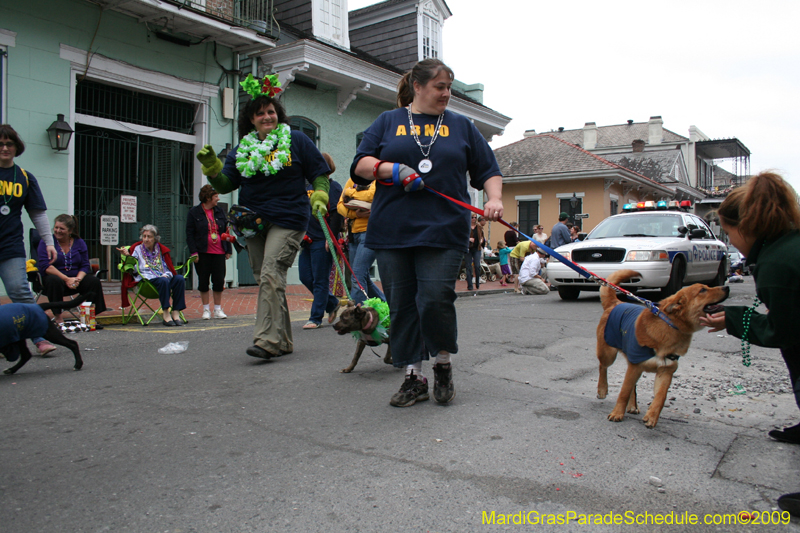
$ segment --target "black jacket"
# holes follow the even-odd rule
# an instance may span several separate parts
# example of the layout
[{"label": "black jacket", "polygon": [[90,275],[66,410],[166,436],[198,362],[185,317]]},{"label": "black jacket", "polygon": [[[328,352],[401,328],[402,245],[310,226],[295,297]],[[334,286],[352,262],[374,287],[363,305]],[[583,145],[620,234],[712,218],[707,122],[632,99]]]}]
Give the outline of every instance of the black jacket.
[{"label": "black jacket", "polygon": [[[202,204],[198,204],[190,209],[187,217],[186,232],[186,240],[191,255],[198,253],[205,253],[208,249],[208,234],[209,230],[208,223]],[[228,227],[228,221],[225,213],[221,207],[215,206],[213,209],[214,217],[220,233],[225,233]],[[230,242],[222,241],[222,248],[226,254],[232,254],[232,247]]]}]

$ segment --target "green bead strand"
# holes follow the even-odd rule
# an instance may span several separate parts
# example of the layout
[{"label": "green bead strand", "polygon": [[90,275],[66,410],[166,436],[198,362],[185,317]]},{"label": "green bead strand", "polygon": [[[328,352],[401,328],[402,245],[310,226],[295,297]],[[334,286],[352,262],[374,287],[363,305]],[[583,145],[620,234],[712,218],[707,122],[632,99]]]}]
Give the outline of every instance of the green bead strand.
[{"label": "green bead strand", "polygon": [[745,367],[751,366],[750,351],[750,342],[747,340],[750,326],[751,316],[753,312],[761,303],[758,297],[756,297],[753,304],[750,308],[746,309],[743,315],[743,334],[741,342],[742,350],[742,362]]}]

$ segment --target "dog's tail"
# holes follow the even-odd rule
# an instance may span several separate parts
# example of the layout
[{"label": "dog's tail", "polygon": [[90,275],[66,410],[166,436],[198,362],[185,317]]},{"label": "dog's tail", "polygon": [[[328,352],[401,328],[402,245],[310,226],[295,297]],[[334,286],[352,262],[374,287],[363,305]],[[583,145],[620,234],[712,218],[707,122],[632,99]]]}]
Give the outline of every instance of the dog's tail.
[{"label": "dog's tail", "polygon": [[55,302],[37,303],[44,310],[61,310],[70,309],[78,306],[82,303],[87,299],[87,295],[80,295],[70,300]]},{"label": "dog's tail", "polygon": [[[600,296],[603,309],[608,309],[614,307],[619,301],[616,295],[616,291],[610,287],[602,286],[600,289]],[[613,284],[617,285],[634,277],[641,276],[641,273],[629,269],[616,271],[608,277],[608,281]]]}]

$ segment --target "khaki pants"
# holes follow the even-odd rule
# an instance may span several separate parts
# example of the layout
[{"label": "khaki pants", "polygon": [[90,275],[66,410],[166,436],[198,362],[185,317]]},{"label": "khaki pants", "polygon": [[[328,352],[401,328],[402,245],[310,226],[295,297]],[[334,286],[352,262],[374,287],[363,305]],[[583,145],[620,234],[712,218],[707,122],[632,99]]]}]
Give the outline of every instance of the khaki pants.
[{"label": "khaki pants", "polygon": [[258,236],[247,239],[247,247],[250,265],[259,287],[258,304],[253,343],[274,355],[293,352],[293,344],[290,317],[286,297],[286,276],[300,248],[300,243],[306,231],[300,230],[292,230],[269,224],[266,236]]},{"label": "khaki pants", "polygon": [[533,278],[528,280],[521,285],[524,294],[542,295],[550,292],[548,288],[543,280],[538,278]]}]

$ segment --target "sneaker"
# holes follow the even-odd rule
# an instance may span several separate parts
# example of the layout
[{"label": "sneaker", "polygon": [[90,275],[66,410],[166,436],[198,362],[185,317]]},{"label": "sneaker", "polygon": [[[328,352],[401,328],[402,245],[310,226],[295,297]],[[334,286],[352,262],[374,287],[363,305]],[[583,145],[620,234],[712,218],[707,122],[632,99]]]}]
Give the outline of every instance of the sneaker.
[{"label": "sneaker", "polygon": [[36,346],[39,351],[41,356],[44,356],[56,350],[55,346],[47,341],[43,340],[36,343]]},{"label": "sneaker", "polygon": [[210,310],[206,309],[205,308],[202,314],[202,319],[205,320],[209,320],[211,319],[211,315]]},{"label": "sneaker", "polygon": [[771,430],[768,434],[770,437],[780,442],[795,444],[800,444],[800,424],[794,426],[785,428],[782,430]]},{"label": "sneaker", "polygon": [[796,517],[800,517],[800,493],[793,493],[789,494],[784,494],[777,499],[778,506],[781,510],[789,512],[792,515]]},{"label": "sneaker", "polygon": [[214,318],[217,319],[226,319],[227,315],[225,314],[221,308],[217,307],[214,311]]},{"label": "sneaker", "polygon": [[405,407],[414,405],[418,401],[424,401],[429,399],[428,386],[426,378],[419,379],[413,372],[406,376],[404,383],[401,386],[399,391],[393,395],[390,401],[390,405],[398,407]]},{"label": "sneaker", "polygon": [[455,391],[452,376],[452,370],[451,363],[445,364],[436,364],[433,366],[434,374],[434,398],[437,403],[446,403],[451,401],[455,395]]}]

